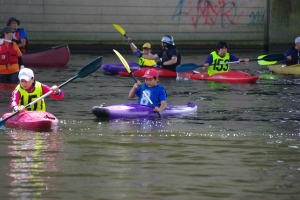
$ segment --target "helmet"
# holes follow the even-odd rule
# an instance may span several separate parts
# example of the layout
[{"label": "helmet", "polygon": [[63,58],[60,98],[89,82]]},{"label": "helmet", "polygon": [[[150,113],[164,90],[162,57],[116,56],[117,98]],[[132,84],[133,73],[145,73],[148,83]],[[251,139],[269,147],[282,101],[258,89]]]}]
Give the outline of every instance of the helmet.
[{"label": "helmet", "polygon": [[167,43],[171,45],[175,45],[174,40],[174,38],[170,35],[167,35],[163,36],[163,37],[161,41]]},{"label": "helmet", "polygon": [[152,49],[151,48],[151,44],[150,43],[146,43],[141,47],[146,48]]}]

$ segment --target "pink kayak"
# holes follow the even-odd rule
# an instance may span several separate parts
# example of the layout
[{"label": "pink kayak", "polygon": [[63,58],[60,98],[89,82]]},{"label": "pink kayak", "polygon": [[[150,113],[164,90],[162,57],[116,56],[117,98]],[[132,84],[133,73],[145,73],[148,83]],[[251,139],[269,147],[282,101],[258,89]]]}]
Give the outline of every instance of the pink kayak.
[{"label": "pink kayak", "polygon": [[[27,112],[22,112],[9,119],[5,121],[5,126],[9,128],[14,128],[31,130],[36,131],[49,131],[54,129],[58,124],[58,120],[55,116],[48,112],[36,111],[25,111]],[[11,115],[13,113],[6,113],[2,116],[2,120],[3,119]]]}]

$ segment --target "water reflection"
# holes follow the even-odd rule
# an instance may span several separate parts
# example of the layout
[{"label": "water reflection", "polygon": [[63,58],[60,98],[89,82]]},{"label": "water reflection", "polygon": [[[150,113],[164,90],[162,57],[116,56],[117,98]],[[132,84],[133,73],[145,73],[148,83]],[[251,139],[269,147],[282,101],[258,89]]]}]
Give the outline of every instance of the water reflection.
[{"label": "water reflection", "polygon": [[8,151],[7,153],[11,158],[9,162],[9,168],[7,174],[11,179],[10,183],[11,189],[9,195],[13,197],[17,197],[22,199],[37,198],[42,195],[43,192],[51,190],[51,191],[56,190],[55,178],[48,173],[59,171],[63,166],[58,163],[63,159],[58,152],[63,150],[62,141],[58,133],[53,132],[49,133],[42,133],[29,131],[13,130],[10,134],[12,144],[8,146]]}]

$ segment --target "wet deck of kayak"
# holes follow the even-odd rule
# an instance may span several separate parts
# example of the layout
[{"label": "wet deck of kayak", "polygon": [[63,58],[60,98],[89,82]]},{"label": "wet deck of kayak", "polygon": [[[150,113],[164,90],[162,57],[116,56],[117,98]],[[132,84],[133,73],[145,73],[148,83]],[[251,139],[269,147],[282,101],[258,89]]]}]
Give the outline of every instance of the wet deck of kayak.
[{"label": "wet deck of kayak", "polygon": [[[183,104],[191,101],[199,106],[197,114],[189,117],[154,120],[116,120],[112,121],[96,119],[91,112],[91,107],[104,103],[111,105],[136,101],[127,98],[130,89],[134,83],[130,77],[108,76],[100,69],[88,77],[77,79],[62,88],[65,92],[65,98],[62,102],[46,98],[47,110],[59,118],[59,126],[57,130],[43,133],[21,130],[1,129],[0,134],[2,189],[1,196],[5,198],[78,199],[233,199],[241,199],[247,197],[254,199],[300,199],[299,186],[299,152],[300,142],[299,109],[300,95],[299,90],[300,78],[295,76],[270,74],[266,67],[260,67],[255,61],[245,65],[231,65],[231,69],[240,69],[247,72],[259,75],[261,78],[257,84],[244,84],[218,83],[202,81],[177,81],[173,78],[163,78],[159,81],[168,91],[168,104]],[[77,74],[82,67],[95,59],[97,55],[73,55],[67,68],[33,68],[37,80],[48,85],[60,84]],[[12,87],[2,85],[0,96],[0,114],[7,113]],[[188,63],[202,64],[206,55],[183,56],[182,60]],[[115,55],[103,55],[103,63],[120,62]],[[129,55],[123,55],[127,61],[135,61],[136,57]],[[256,58],[258,54],[250,53],[239,57]]]}]

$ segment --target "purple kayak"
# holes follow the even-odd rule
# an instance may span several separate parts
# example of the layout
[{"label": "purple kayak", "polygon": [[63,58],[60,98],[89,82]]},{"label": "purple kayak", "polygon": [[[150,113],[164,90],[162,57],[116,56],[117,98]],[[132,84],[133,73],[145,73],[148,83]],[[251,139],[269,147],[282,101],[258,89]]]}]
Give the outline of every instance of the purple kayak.
[{"label": "purple kayak", "polygon": [[[104,64],[102,64],[102,69],[107,73],[112,74],[116,74],[117,76],[118,72],[126,72],[127,72],[127,71],[122,62],[118,63]],[[128,64],[132,72],[137,71],[137,70],[141,68],[140,67],[137,63],[132,62],[128,62]]]},{"label": "purple kayak", "polygon": [[[149,118],[158,117],[158,114],[154,112],[152,107],[147,106],[135,103],[129,103],[127,104],[123,104],[108,106],[95,106],[92,108],[92,112],[97,118],[110,119],[119,119],[123,118],[128,119],[145,118]],[[197,105],[196,105],[192,103],[186,103],[188,104],[178,105],[171,105],[167,106],[165,110],[161,112],[161,114],[163,118],[174,117],[181,117],[183,116],[195,114],[197,111]]]}]

